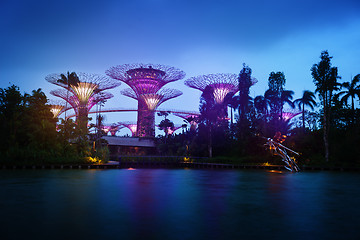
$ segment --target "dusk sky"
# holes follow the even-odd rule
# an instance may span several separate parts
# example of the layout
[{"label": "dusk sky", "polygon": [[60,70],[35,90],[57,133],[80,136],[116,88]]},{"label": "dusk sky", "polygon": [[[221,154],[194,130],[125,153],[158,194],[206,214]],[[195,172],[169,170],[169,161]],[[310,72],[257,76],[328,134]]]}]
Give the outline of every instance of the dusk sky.
[{"label": "dusk sky", "polygon": [[[183,83],[185,79],[202,74],[219,73],[239,73],[244,62],[252,68],[254,77],[259,81],[251,90],[251,97],[263,94],[267,87],[268,76],[271,71],[283,71],[286,77],[286,88],[295,92],[295,98],[299,98],[303,90],[315,90],[310,71],[311,66],[318,62],[321,51],[328,50],[333,59],[333,66],[338,67],[342,82],[347,81],[360,72],[360,0],[325,1],[307,0],[298,1],[282,0],[265,1],[261,0],[243,1],[134,0],[124,1],[84,1],[2,0],[0,4],[0,87],[4,88],[14,84],[20,87],[20,91],[30,93],[33,89],[42,88],[50,99],[57,99],[48,93],[57,87],[44,80],[45,76],[52,73],[65,73],[69,71],[103,74],[110,67],[127,63],[149,63],[169,65],[185,71],[186,75],[184,80],[172,83],[165,86],[183,91],[183,95],[162,104],[160,108],[165,108],[198,111],[200,91],[186,87]],[[136,101],[120,94],[120,90],[128,87],[124,82],[121,86],[110,91],[116,96],[105,104],[105,108],[125,107],[134,108],[138,105]],[[107,122],[136,121],[136,114],[113,113],[107,115]],[[173,117],[174,123],[182,123],[181,119]]]}]

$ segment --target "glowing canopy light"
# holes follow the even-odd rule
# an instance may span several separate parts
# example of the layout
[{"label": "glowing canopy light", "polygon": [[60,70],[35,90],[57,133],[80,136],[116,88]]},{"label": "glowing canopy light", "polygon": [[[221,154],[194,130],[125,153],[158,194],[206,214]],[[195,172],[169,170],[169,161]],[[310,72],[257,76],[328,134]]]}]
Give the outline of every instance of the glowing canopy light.
[{"label": "glowing canopy light", "polygon": [[141,99],[145,102],[147,107],[148,107],[148,110],[155,110],[159,105],[168,100],[179,96],[182,95],[182,92],[178,90],[174,89],[169,89],[165,88],[158,91],[157,93],[153,94],[145,94],[141,95]]},{"label": "glowing canopy light", "polygon": [[48,105],[50,106],[50,110],[53,115],[54,118],[58,117],[62,112],[64,112],[65,107],[62,105]]},{"label": "glowing canopy light", "polygon": [[178,69],[173,67],[156,64],[148,64],[137,63],[133,64],[128,64],[120,65],[113,67],[106,71],[107,75],[114,79],[120,80],[128,85],[133,89],[137,96],[144,94],[151,93],[155,93],[159,90],[166,84],[175,81],[179,80],[185,77],[185,73]]},{"label": "glowing canopy light", "polygon": [[117,132],[121,129],[125,127],[126,126],[115,125],[111,125],[110,132],[111,136],[115,136],[116,135],[116,131]]},{"label": "glowing canopy light", "polygon": [[126,64],[113,67],[106,71],[106,74],[112,78],[123,82],[129,85],[130,89],[126,89],[120,92],[124,95],[135,99],[138,101],[137,136],[144,137],[155,137],[155,117],[154,110],[162,103],[170,99],[181,95],[182,94],[179,90],[161,89],[161,88],[168,83],[179,80],[185,77],[185,73],[182,71],[173,67],[156,64],[138,64]]},{"label": "glowing canopy light", "polygon": [[200,115],[200,113],[196,112],[192,113],[173,113],[174,115],[182,118],[188,122],[190,123],[190,130],[196,130],[198,123],[198,119]]},{"label": "glowing canopy light", "polygon": [[231,94],[235,94],[238,90],[238,75],[229,73],[217,73],[219,74],[214,74],[202,75],[195,77],[190,78],[185,81],[185,85],[189,87],[197,89],[201,91],[204,91],[206,87],[211,86],[214,92],[214,98],[217,103],[222,103],[224,100],[226,95],[230,93]]},{"label": "glowing canopy light", "polygon": [[183,125],[179,125],[178,124],[174,125],[173,129],[172,130],[169,126],[168,129],[168,134],[171,135],[172,134],[177,130],[183,127],[181,126]]},{"label": "glowing canopy light", "polygon": [[82,102],[87,103],[89,99],[94,93],[94,92],[98,87],[98,85],[96,84],[85,82],[80,82],[79,84],[75,86],[71,86],[71,88],[74,92],[80,102]]},{"label": "glowing canopy light", "polygon": [[152,93],[142,94],[138,96],[136,94],[133,90],[128,88],[121,91],[122,94],[129,97],[136,99],[143,103],[145,103],[146,109],[141,109],[144,110],[155,110],[159,105],[168,100],[179,96],[182,95],[182,92],[178,90],[174,89],[169,89],[167,88],[161,89],[157,92],[156,93]]},{"label": "glowing canopy light", "polygon": [[[57,97],[59,97],[68,102],[74,110],[76,114],[78,114],[79,106],[80,108],[81,104],[78,98],[79,97],[75,95],[71,92],[67,92],[67,90],[63,89],[56,89],[58,90],[53,90],[49,93]],[[107,100],[113,97],[113,94],[106,92],[101,92],[99,93],[93,94],[88,100],[85,106],[89,112],[94,105],[95,105],[100,102],[103,101]]]},{"label": "glowing canopy light", "polygon": [[49,106],[50,110],[50,111],[53,115],[54,118],[56,118],[61,114],[67,110],[69,109],[65,107],[66,103],[60,100],[54,100],[50,99],[52,100],[48,100],[47,105]]},{"label": "glowing canopy light", "polygon": [[286,121],[290,120],[294,117],[300,114],[302,112],[296,109],[287,109],[283,111],[282,116],[283,120],[287,120]]},{"label": "glowing canopy light", "polygon": [[[76,73],[77,78],[76,81],[67,83],[64,79],[67,80],[60,74],[51,74],[46,76],[45,79],[49,82],[62,87],[66,89],[65,95],[62,98],[70,103],[76,112],[78,125],[80,129],[87,129],[88,113],[89,108],[91,108],[97,100],[91,100],[97,94],[107,89],[110,89],[119,86],[121,83],[107,77],[96,74],[80,73]],[[57,96],[56,92],[52,92],[53,95]]]},{"label": "glowing canopy light", "polygon": [[122,125],[130,130],[132,134],[132,137],[136,136],[137,128],[137,124],[133,122],[118,122],[118,125]]},{"label": "glowing canopy light", "polygon": [[[122,84],[120,82],[110,78],[109,77],[97,74],[92,74],[80,72],[76,73],[79,79],[80,84],[81,83],[90,83],[98,86],[96,88],[98,92],[114,88]],[[70,86],[58,80],[61,79],[61,74],[57,73],[53,73],[55,74],[50,74],[45,77],[46,80],[51,83],[69,90],[70,91],[72,91],[71,84]]]}]

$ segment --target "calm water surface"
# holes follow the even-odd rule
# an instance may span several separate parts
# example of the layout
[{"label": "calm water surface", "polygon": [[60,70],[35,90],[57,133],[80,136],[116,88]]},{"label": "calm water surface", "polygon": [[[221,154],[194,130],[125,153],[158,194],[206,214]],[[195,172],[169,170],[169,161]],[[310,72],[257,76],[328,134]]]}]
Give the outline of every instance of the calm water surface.
[{"label": "calm water surface", "polygon": [[327,172],[276,173],[263,171],[217,170],[182,170],[157,169],[119,170],[0,170],[0,239],[360,239],[360,173]]}]

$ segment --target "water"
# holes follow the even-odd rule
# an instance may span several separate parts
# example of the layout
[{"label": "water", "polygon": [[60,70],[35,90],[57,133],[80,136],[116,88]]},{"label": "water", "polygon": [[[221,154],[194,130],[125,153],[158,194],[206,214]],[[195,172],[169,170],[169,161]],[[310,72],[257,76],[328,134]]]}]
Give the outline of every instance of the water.
[{"label": "water", "polygon": [[302,172],[296,174],[238,170],[182,170],[156,169],[120,170],[0,170],[0,239],[223,239],[360,239],[360,174],[336,172]]}]

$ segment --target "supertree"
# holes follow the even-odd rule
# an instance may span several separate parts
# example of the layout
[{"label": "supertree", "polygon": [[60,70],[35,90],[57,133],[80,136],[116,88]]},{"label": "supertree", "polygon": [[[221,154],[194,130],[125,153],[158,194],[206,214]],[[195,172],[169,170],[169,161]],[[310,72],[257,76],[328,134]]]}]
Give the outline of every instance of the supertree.
[{"label": "supertree", "polygon": [[111,134],[111,136],[115,136],[116,134],[116,132],[125,127],[126,126],[124,126],[117,124],[107,124],[103,125],[101,130],[104,131],[105,134],[108,134],[109,131]]},{"label": "supertree", "polygon": [[284,110],[282,114],[282,118],[286,121],[289,121],[294,117],[300,114],[302,112],[296,109],[287,109],[285,110]]},{"label": "supertree", "polygon": [[125,127],[126,126],[116,125],[111,125],[110,132],[111,136],[115,136],[116,135],[116,131],[117,132],[121,129]]},{"label": "supertree", "polygon": [[195,77],[190,78],[185,81],[185,85],[189,87],[197,89],[203,92],[209,85],[213,91],[214,100],[219,104],[223,103],[226,96],[230,94],[234,95],[238,90],[238,78],[237,74],[223,73],[217,73],[219,74],[214,74],[202,75]]},{"label": "supertree", "polygon": [[48,103],[49,108],[50,106],[50,110],[53,115],[54,118],[56,118],[61,114],[67,110],[69,109],[65,107],[65,103],[61,101],[49,100]]},{"label": "supertree", "polygon": [[165,66],[157,64],[143,64],[139,63],[137,64],[126,64],[113,67],[106,71],[106,74],[112,78],[119,80],[127,84],[132,89],[126,89],[121,92],[124,95],[136,99],[138,102],[138,110],[137,129],[136,136],[143,137],[155,137],[155,114],[154,110],[162,103],[170,99],[181,95],[182,94],[179,90],[161,89],[165,84],[185,78],[185,73],[182,71],[173,67]]},{"label": "supertree", "polygon": [[181,126],[183,125],[177,124],[175,124],[173,129],[169,128],[168,129],[168,135],[171,135],[172,134],[177,130],[183,127]]},{"label": "supertree", "polygon": [[77,80],[71,84],[64,81],[64,75],[55,73],[55,74],[46,75],[45,79],[49,82],[64,88],[65,90],[65,99],[62,97],[65,101],[76,105],[76,109],[73,105],[75,111],[77,115],[77,121],[80,129],[86,129],[88,117],[89,106],[93,104],[95,100],[96,95],[105,90],[114,88],[120,85],[122,83],[101,75],[95,74],[81,73],[77,73]]},{"label": "supertree", "polygon": [[127,128],[131,131],[132,135],[132,137],[136,136],[137,128],[137,123],[133,122],[118,122],[118,125],[121,125]]},{"label": "supertree", "polygon": [[174,115],[184,119],[184,120],[190,124],[190,129],[191,131],[195,131],[197,127],[199,115],[201,114],[197,113],[195,114],[187,113],[173,113]]},{"label": "supertree", "polygon": [[[66,89],[57,89],[52,91],[49,93],[55,96],[63,99],[69,103],[71,107],[67,108],[69,109],[73,109],[77,117],[79,117],[81,108],[81,103],[78,98],[77,96],[72,93],[69,94]],[[112,94],[108,92],[100,92],[98,93],[94,93],[88,100],[86,106],[85,104],[86,109],[86,113],[88,113],[96,104],[100,102],[105,101],[113,97],[113,94]]]}]

